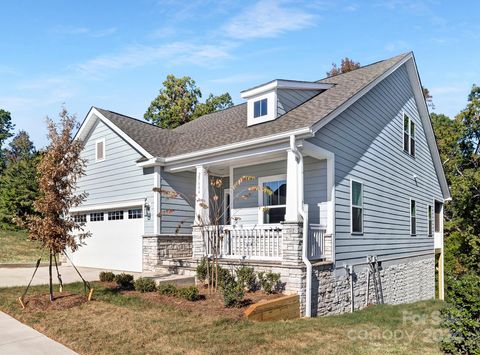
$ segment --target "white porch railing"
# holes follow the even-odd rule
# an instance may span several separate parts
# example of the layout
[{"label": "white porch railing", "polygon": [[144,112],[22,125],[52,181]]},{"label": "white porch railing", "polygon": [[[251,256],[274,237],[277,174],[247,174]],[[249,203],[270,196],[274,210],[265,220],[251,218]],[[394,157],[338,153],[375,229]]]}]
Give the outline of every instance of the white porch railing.
[{"label": "white porch railing", "polygon": [[282,260],[282,226],[279,224],[267,224],[265,225],[231,225],[211,226],[205,227],[203,231],[206,250],[208,255],[212,255],[215,249],[220,257],[225,258],[245,259],[268,260]]},{"label": "white porch railing", "polygon": [[325,239],[326,231],[326,226],[318,224],[310,224],[309,226],[308,251],[308,255],[309,259],[323,259],[327,258],[326,247],[326,237]]}]

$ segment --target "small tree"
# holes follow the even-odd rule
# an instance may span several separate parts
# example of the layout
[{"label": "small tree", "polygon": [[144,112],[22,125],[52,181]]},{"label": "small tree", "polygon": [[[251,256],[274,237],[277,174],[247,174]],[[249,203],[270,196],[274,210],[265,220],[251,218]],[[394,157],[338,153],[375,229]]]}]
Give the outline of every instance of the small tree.
[{"label": "small tree", "polygon": [[346,57],[341,60],[341,63],[339,68],[336,63],[332,63],[332,68],[326,73],[327,77],[330,77],[349,72],[356,69],[360,68],[361,66],[359,62],[356,62],[351,59],[347,57]]},{"label": "small tree", "polygon": [[65,252],[68,246],[73,252],[78,248],[83,239],[89,236],[89,233],[78,233],[76,237],[71,234],[74,230],[82,232],[82,226],[69,217],[69,210],[81,204],[86,198],[86,193],[75,194],[76,185],[79,178],[84,174],[85,160],[81,158],[80,154],[83,147],[81,141],[72,139],[72,134],[77,125],[75,116],[70,116],[64,108],[59,114],[60,118],[59,127],[52,119],[47,118],[49,145],[38,167],[39,179],[39,196],[35,201],[34,205],[38,215],[31,216],[27,223],[30,239],[39,241],[43,247],[49,249],[49,272],[50,300],[54,301],[52,278],[52,260],[57,254]]}]

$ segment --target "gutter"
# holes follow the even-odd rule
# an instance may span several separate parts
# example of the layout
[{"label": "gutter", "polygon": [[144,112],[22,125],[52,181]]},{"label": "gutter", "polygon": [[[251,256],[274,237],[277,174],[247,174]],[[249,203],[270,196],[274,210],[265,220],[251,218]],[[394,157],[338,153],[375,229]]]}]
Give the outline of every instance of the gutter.
[{"label": "gutter", "polygon": [[300,179],[298,195],[300,198],[297,208],[299,213],[303,220],[302,249],[302,260],[306,267],[306,300],[305,317],[311,317],[312,301],[312,264],[308,257],[308,205],[303,204],[304,191],[303,186],[303,157],[301,153],[298,149],[295,142],[295,135],[290,135],[290,148],[299,163],[299,179]]}]

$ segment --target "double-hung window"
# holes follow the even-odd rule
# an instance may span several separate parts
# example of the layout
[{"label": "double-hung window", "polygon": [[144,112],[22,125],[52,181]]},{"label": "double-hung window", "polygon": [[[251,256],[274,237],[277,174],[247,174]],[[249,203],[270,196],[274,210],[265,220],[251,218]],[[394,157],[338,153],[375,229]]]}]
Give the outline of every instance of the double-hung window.
[{"label": "double-hung window", "polygon": [[417,233],[416,211],[416,201],[414,200],[410,200],[410,232],[412,236],[416,235]]},{"label": "double-hung window", "polygon": [[403,119],[403,150],[407,153],[412,156],[415,156],[415,123],[412,121],[408,115],[404,114]]},{"label": "double-hung window", "polygon": [[433,212],[432,205],[428,205],[427,211],[428,225],[428,236],[431,237],[433,236]]},{"label": "double-hung window", "polygon": [[254,118],[255,118],[267,115],[268,114],[267,109],[267,98],[266,98],[254,102]]},{"label": "double-hung window", "polygon": [[363,233],[363,184],[359,182],[351,180],[351,230],[352,234],[359,234]]},{"label": "double-hung window", "polygon": [[282,175],[277,176],[265,177],[259,178],[259,184],[261,188],[259,192],[259,203],[261,207],[262,217],[262,223],[266,224],[279,223],[285,220],[286,206],[286,176]]}]

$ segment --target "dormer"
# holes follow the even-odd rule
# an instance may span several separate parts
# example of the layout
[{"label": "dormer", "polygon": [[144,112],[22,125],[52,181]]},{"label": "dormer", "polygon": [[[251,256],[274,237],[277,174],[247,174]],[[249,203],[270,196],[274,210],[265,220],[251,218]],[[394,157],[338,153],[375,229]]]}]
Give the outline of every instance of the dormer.
[{"label": "dormer", "polygon": [[332,84],[289,80],[277,79],[253,88],[245,90],[241,92],[241,97],[247,100],[247,125],[249,126],[270,121],[272,121],[316,95],[332,87]]}]

